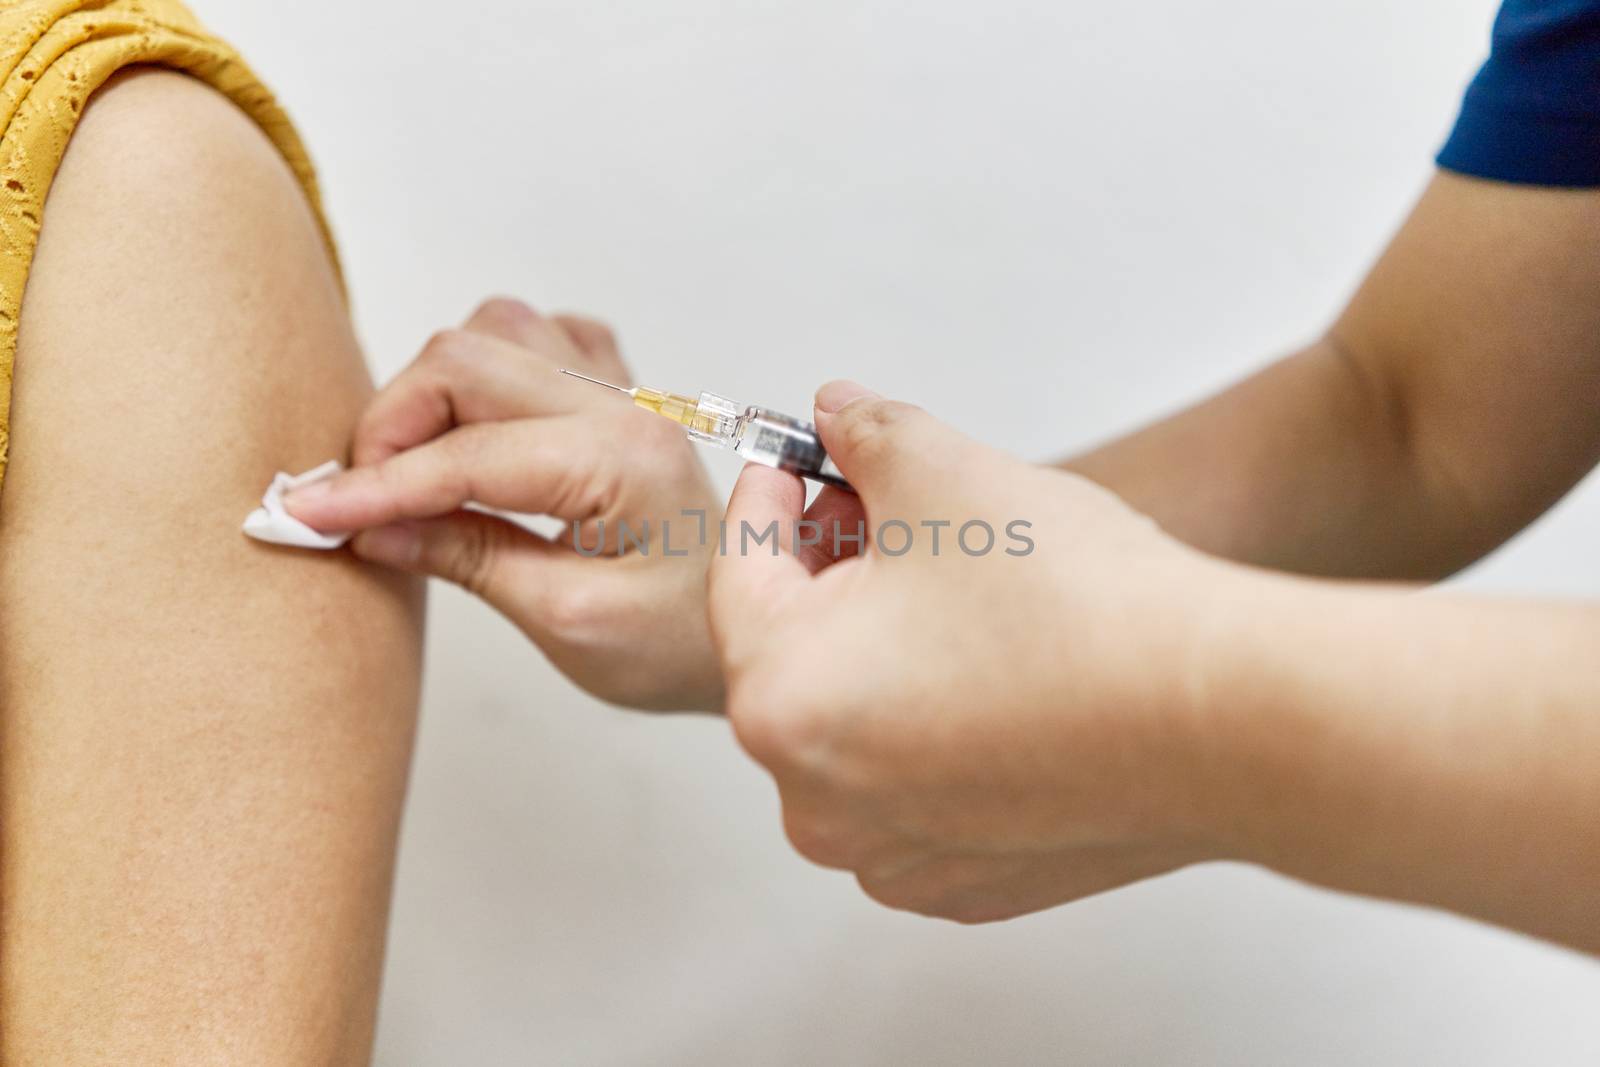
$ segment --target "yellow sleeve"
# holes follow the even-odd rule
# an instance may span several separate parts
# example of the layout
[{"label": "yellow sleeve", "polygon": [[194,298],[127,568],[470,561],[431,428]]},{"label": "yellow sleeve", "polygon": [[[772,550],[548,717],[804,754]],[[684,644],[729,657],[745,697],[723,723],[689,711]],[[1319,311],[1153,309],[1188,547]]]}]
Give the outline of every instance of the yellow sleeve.
[{"label": "yellow sleeve", "polygon": [[300,139],[279,104],[233,48],[209,34],[183,5],[173,0],[22,0],[0,7],[0,485],[4,478],[9,447],[9,411],[20,307],[51,184],[87,98],[119,70],[134,65],[157,65],[192,74],[231,100],[268,135],[291,168],[309,200],[337,272],[337,253],[323,212],[314,169]]}]

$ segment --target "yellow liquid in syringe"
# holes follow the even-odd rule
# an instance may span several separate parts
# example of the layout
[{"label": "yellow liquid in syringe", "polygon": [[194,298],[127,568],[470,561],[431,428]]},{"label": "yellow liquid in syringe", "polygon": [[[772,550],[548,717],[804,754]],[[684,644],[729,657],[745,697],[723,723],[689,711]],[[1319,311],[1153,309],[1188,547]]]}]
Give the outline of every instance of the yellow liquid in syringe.
[{"label": "yellow liquid in syringe", "polygon": [[677,422],[694,431],[708,435],[716,435],[720,427],[717,416],[701,411],[697,400],[686,396],[660,391],[646,387],[636,387],[630,391],[635,405]]},{"label": "yellow liquid in syringe", "polygon": [[602,381],[574,371],[563,369],[559,373],[586,381],[629,396],[637,406],[672,420],[686,427],[695,438],[727,447],[736,447],[742,412],[740,407],[728,399],[704,392],[698,399],[641,386],[628,388]]},{"label": "yellow liquid in syringe", "polygon": [[706,392],[695,398],[641,386],[626,388],[599,380],[565,368],[559,372],[629,396],[636,406],[672,420],[687,428],[692,439],[734,451],[752,462],[794,473],[817,482],[854,492],[826,453],[812,424],[765,408],[742,406],[723,396]]}]

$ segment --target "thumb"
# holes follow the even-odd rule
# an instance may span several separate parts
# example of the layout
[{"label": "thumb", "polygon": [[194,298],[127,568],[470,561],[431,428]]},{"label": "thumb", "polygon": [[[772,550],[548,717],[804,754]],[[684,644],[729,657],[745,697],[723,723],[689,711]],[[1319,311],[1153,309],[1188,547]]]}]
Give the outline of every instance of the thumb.
[{"label": "thumb", "polygon": [[888,400],[852,381],[834,381],[823,386],[815,396],[816,429],[828,454],[865,503],[881,505],[915,496],[930,478],[939,479],[945,467],[941,457],[950,451],[955,434],[921,409],[911,404]]},{"label": "thumb", "polygon": [[361,559],[407,573],[442,578],[480,597],[525,630],[534,629],[533,593],[552,585],[551,570],[567,555],[564,549],[504,519],[475,511],[462,510],[439,518],[394,523],[362,531],[351,541],[351,550]]}]

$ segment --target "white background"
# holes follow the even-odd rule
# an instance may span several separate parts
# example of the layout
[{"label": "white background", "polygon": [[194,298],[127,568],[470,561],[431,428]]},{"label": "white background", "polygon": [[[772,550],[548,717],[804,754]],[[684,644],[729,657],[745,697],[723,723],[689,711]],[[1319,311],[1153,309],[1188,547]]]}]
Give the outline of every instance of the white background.
[{"label": "white background", "polygon": [[[614,319],[644,380],[683,391],[709,388],[801,413],[816,383],[843,373],[923,404],[977,436],[1040,459],[1076,448],[1202,395],[1318,331],[1416,195],[1486,42],[1493,0],[1231,0],[1222,4],[830,0],[484,0],[460,3],[197,0],[200,16],[237,43],[287,103],[320,163],[365,342],[383,379],[487,293],[509,291],[544,307],[589,309]],[[810,868],[786,848],[771,788],[717,721],[653,720],[604,709],[566,685],[505,623],[452,590],[436,591],[426,705],[403,844],[378,1054],[380,1064],[1592,1064],[1600,1060],[1600,967],[1572,955],[1441,915],[1326,895],[1248,869],[1200,869],[1008,925],[966,930],[871,906],[847,877]],[[1597,595],[1600,493],[1593,485],[1467,580],[1481,587]],[[724,485],[735,465],[710,457]]]}]

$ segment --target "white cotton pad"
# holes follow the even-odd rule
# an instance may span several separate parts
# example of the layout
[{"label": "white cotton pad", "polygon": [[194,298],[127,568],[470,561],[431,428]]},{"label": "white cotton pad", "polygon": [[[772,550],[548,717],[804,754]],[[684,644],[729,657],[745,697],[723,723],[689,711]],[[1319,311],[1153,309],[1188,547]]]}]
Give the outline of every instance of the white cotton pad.
[{"label": "white cotton pad", "polygon": [[243,532],[250,537],[267,543],[311,549],[330,550],[341,548],[349,539],[351,534],[322,534],[290,515],[283,506],[282,497],[286,492],[333,476],[344,469],[338,461],[330,461],[295,477],[281,471],[276,474],[263,497],[261,506],[250,513],[243,524]]}]

